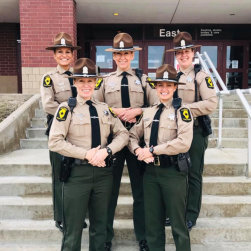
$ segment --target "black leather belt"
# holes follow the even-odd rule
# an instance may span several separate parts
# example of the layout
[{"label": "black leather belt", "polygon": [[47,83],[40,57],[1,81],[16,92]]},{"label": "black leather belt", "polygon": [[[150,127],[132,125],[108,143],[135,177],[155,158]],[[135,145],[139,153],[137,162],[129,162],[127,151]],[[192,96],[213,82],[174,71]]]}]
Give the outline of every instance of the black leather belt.
[{"label": "black leather belt", "polygon": [[84,165],[89,164],[90,165],[86,159],[85,160],[79,159],[75,159],[75,164],[78,165]]},{"label": "black leather belt", "polygon": [[177,155],[167,156],[169,155],[156,155],[155,154],[154,159],[153,165],[156,166],[169,166],[175,164],[177,164]]},{"label": "black leather belt", "polygon": [[135,123],[130,123],[126,121],[121,121],[124,126],[127,130],[130,130],[133,126]]}]

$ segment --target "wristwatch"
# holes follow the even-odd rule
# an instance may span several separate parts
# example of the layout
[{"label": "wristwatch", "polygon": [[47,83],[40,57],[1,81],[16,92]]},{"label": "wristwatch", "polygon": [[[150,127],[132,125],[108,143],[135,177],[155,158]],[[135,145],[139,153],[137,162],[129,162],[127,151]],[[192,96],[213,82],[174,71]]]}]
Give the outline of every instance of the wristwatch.
[{"label": "wristwatch", "polygon": [[149,152],[153,154],[154,150],[154,148],[155,147],[151,146],[150,145]]},{"label": "wristwatch", "polygon": [[110,157],[112,154],[112,150],[108,147],[106,147],[107,152]]}]

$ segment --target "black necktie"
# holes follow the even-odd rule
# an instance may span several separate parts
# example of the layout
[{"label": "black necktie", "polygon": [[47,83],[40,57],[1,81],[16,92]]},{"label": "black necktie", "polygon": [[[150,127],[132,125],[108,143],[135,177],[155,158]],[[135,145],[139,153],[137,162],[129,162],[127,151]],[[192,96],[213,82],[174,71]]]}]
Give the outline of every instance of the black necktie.
[{"label": "black necktie", "polygon": [[159,126],[159,122],[161,113],[164,106],[165,105],[161,103],[159,106],[159,108],[156,113],[153,120],[151,130],[150,141],[150,145],[148,146],[156,146],[157,144],[158,132]]},{"label": "black necktie", "polygon": [[[69,78],[68,80],[69,80],[71,86],[72,94],[73,97],[76,97],[77,95],[76,87],[73,85],[73,78]],[[71,76],[72,74],[73,73],[69,71],[65,71],[64,74],[68,74],[66,75]]]},{"label": "black necktie", "polygon": [[92,140],[92,146],[91,148],[97,147],[97,146],[101,145],[100,127],[99,122],[98,116],[96,108],[92,105],[92,101],[87,99],[86,104],[89,105],[89,109],[91,121]]},{"label": "black necktie", "polygon": [[127,108],[130,107],[129,91],[128,86],[128,80],[126,76],[127,74],[127,72],[123,72],[122,75],[123,76],[121,82],[121,90],[122,106],[123,108]]}]

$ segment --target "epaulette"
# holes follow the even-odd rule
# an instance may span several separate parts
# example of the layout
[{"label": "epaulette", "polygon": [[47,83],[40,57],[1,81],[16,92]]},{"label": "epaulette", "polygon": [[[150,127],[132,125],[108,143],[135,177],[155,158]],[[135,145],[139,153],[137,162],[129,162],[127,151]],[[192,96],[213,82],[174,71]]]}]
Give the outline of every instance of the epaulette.
[{"label": "epaulette", "polygon": [[52,79],[51,79],[50,75],[45,75],[43,79],[43,86],[46,88],[52,87],[53,83]]},{"label": "epaulette", "polygon": [[111,107],[109,107],[109,110],[111,114],[114,118],[117,118],[117,116],[113,111]]},{"label": "epaulette", "polygon": [[95,89],[96,90],[100,89],[101,85],[103,82],[103,78],[98,78],[96,82]]},{"label": "epaulette", "polygon": [[146,77],[148,78],[146,79],[149,85],[152,89],[155,89],[155,85],[152,81],[151,83],[151,78],[150,77]]}]

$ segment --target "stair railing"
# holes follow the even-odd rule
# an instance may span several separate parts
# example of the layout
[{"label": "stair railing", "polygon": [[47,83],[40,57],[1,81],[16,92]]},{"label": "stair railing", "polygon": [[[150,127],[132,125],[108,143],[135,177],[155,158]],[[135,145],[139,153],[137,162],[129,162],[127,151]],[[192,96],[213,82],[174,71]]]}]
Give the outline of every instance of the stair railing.
[{"label": "stair railing", "polygon": [[[203,52],[201,55],[198,51],[196,54],[204,70],[208,73],[212,80],[216,89],[217,96],[219,97],[219,110],[218,129],[218,133],[217,148],[221,148],[222,142],[222,138],[223,108],[223,96],[228,95],[232,95],[237,94],[237,95],[241,102],[248,116],[248,141],[247,162],[246,175],[247,177],[251,177],[251,107],[248,102],[244,94],[251,94],[251,88],[249,89],[243,89],[228,90],[225,84],[220,76],[211,60],[208,55],[207,52]],[[222,90],[219,90],[219,89],[216,83],[215,79],[216,78]],[[214,78],[210,70],[209,71],[209,66],[214,74],[215,78]]]}]

